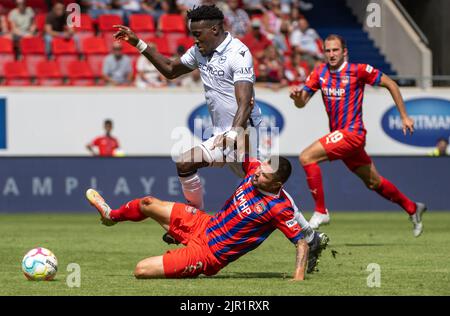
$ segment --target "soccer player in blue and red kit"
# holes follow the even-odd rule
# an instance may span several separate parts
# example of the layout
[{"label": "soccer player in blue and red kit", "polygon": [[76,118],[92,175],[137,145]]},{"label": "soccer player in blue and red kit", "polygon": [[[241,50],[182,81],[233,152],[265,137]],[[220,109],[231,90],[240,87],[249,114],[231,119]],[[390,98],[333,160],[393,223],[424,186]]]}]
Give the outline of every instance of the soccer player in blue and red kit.
[{"label": "soccer player in blue and red kit", "polygon": [[282,157],[272,157],[270,161],[263,163],[247,160],[243,164],[246,176],[220,211],[213,216],[186,204],[162,201],[150,196],[133,200],[113,211],[100,195],[94,189],[89,189],[86,194],[88,201],[99,211],[103,224],[109,226],[121,221],[142,221],[149,217],[155,220],[179,242],[186,246],[168,251],[163,255],[146,258],[138,263],[134,273],[137,278],[147,278],[164,277],[171,278],[194,277],[203,274],[208,276],[216,274],[224,267],[248,252],[258,247],[275,229],[279,229],[297,248],[296,267],[293,279],[303,281],[306,267],[308,272],[312,272],[316,266],[321,252],[327,246],[328,238],[325,234],[316,232],[312,241],[308,243],[299,224],[295,219],[293,206],[288,194],[284,190],[282,186],[290,176],[291,166],[288,160]]},{"label": "soccer player in blue and red kit", "polygon": [[290,96],[298,108],[303,108],[315,92],[320,89],[329,119],[330,133],[316,141],[304,150],[300,155],[300,161],[305,171],[309,188],[315,201],[315,211],[310,221],[310,226],[316,230],[320,225],[329,223],[330,219],[328,211],[325,206],[321,171],[318,163],[327,160],[341,159],[349,169],[362,179],[368,188],[375,191],[385,198],[399,205],[408,213],[413,224],[413,234],[416,238],[423,232],[422,215],[426,210],[426,206],[421,203],[415,203],[406,196],[393,184],[378,173],[373,162],[365,150],[366,131],[363,124],[362,115],[362,107],[365,84],[379,85],[388,89],[402,118],[404,136],[408,131],[411,135],[414,130],[414,122],[407,114],[403,100],[398,85],[386,75],[369,65],[365,64],[354,64],[347,62],[348,53],[345,40],[340,35],[329,35],[325,41],[325,54],[326,62],[316,67],[307,80],[303,89],[297,88],[292,89]]}]

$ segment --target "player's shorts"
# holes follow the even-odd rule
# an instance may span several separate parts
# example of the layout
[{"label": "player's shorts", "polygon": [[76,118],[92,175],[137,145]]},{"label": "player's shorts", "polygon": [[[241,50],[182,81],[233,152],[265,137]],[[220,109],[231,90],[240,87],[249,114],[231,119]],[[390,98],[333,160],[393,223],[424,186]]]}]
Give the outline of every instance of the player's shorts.
[{"label": "player's shorts", "polygon": [[365,145],[365,135],[360,135],[356,133],[341,129],[339,129],[330,133],[319,139],[320,142],[325,149],[327,156],[330,161],[335,160],[342,160],[349,169],[353,171],[362,166],[369,165],[373,162],[364,149]]},{"label": "player's shorts", "polygon": [[175,203],[172,210],[168,233],[185,246],[181,248],[167,251],[163,256],[164,273],[167,278],[183,278],[196,277],[201,274],[209,276],[216,274],[225,266],[212,253],[209,248],[206,237],[206,228],[211,216],[191,206],[180,203]]}]

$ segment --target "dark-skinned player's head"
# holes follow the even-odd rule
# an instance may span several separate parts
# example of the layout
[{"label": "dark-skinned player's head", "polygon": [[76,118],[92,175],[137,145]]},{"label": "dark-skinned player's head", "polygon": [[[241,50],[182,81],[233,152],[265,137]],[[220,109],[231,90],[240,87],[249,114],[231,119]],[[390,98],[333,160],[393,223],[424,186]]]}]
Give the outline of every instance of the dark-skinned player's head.
[{"label": "dark-skinned player's head", "polygon": [[325,39],[324,44],[325,55],[326,61],[330,66],[331,69],[336,69],[340,67],[347,59],[348,55],[347,45],[345,40],[341,35],[331,34]]},{"label": "dark-skinned player's head", "polygon": [[204,56],[210,56],[213,52],[220,44],[223,39],[224,33],[224,16],[220,9],[214,5],[203,5],[198,7],[195,7],[187,12],[187,17],[189,21],[190,29],[200,53]]},{"label": "dark-skinned player's head", "polygon": [[272,156],[268,161],[261,163],[261,164],[256,171],[252,179],[252,183],[255,187],[264,191],[273,193],[277,193],[285,182],[289,179],[292,169],[290,162],[286,158],[279,156]]},{"label": "dark-skinned player's head", "polygon": [[110,134],[113,128],[113,124],[112,120],[108,119],[104,121],[104,127],[106,134]]}]

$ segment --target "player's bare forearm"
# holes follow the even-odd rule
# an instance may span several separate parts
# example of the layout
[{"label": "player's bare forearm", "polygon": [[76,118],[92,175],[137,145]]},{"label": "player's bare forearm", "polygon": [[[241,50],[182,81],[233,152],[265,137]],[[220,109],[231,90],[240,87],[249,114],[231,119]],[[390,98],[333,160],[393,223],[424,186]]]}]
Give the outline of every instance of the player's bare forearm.
[{"label": "player's bare forearm", "polygon": [[179,58],[172,60],[159,53],[154,45],[147,45],[139,39],[133,31],[129,27],[121,25],[113,25],[117,30],[113,37],[117,40],[123,40],[140,50],[143,55],[153,64],[162,75],[169,79],[174,79],[182,75],[192,71],[193,70],[181,63]]},{"label": "player's bare forearm", "polygon": [[238,108],[233,121],[233,128],[237,128],[239,127],[246,128],[246,124],[249,118],[252,111],[254,105],[252,100],[253,96],[253,83],[246,81],[239,81],[235,83],[235,92]]},{"label": "player's bare forearm", "polygon": [[406,136],[408,130],[411,135],[414,131],[414,120],[408,116],[402,95],[398,86],[391,78],[384,74],[382,74],[380,85],[388,89],[395,103],[401,117],[403,126],[403,132]]},{"label": "player's bare forearm", "polygon": [[297,242],[296,249],[296,267],[293,278],[294,281],[299,281],[304,280],[305,273],[306,269],[308,253],[309,253],[309,247],[305,239],[302,239]]}]

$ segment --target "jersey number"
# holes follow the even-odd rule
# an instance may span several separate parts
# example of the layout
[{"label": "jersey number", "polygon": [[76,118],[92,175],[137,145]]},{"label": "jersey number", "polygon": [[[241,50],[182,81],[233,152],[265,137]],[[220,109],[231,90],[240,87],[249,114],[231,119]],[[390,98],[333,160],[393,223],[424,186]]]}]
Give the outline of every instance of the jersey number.
[{"label": "jersey number", "polygon": [[336,143],[340,141],[344,136],[340,131],[334,131],[333,133],[329,134],[326,138],[326,144],[332,143]]}]

